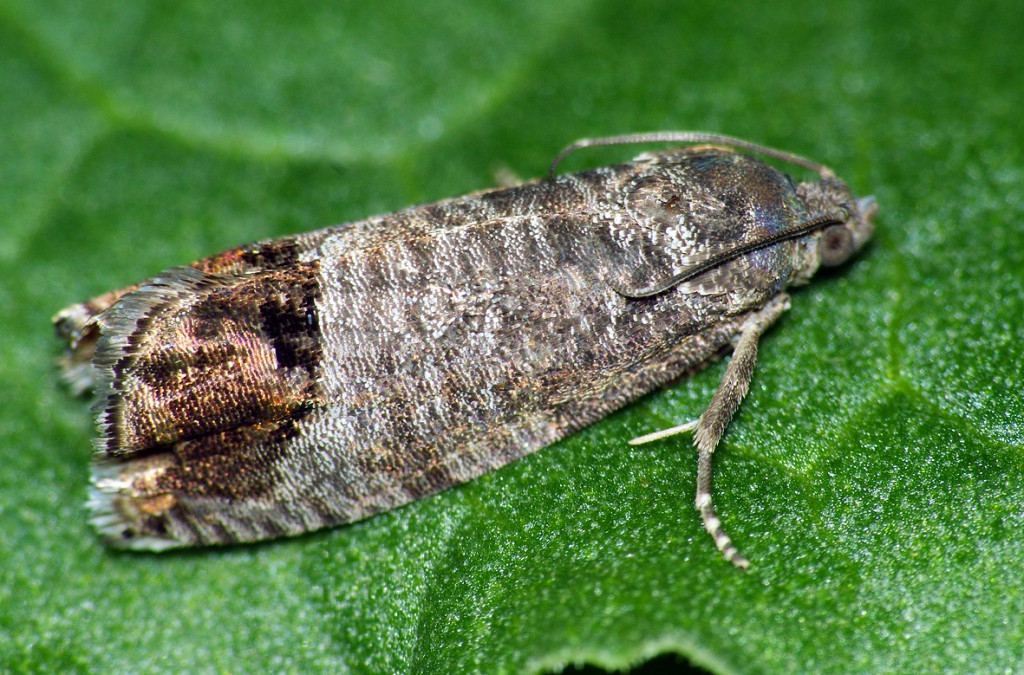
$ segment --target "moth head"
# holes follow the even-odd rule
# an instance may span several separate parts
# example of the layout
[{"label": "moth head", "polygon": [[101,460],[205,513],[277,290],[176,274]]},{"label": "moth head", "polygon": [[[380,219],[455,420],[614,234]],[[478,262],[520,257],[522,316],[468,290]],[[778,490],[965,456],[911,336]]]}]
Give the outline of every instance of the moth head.
[{"label": "moth head", "polygon": [[873,197],[855,198],[843,181],[828,177],[817,181],[798,184],[797,191],[812,217],[831,214],[835,217],[826,220],[822,227],[809,234],[801,251],[803,259],[795,283],[806,283],[820,267],[832,267],[843,264],[861,249],[871,237],[874,229],[873,218],[877,210],[877,205]]}]

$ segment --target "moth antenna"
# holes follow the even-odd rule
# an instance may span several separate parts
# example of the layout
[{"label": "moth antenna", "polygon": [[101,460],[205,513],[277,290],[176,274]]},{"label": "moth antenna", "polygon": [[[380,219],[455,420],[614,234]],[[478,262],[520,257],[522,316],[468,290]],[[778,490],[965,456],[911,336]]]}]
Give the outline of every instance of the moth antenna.
[{"label": "moth antenna", "polygon": [[722,134],[686,131],[658,131],[579,139],[565,147],[556,155],[549,168],[548,177],[553,178],[558,165],[568,154],[580,149],[590,147],[661,142],[690,143],[712,143],[725,145],[775,158],[817,172],[821,178],[835,178],[834,172],[827,167],[797,154],[758,144],[738,138]]}]

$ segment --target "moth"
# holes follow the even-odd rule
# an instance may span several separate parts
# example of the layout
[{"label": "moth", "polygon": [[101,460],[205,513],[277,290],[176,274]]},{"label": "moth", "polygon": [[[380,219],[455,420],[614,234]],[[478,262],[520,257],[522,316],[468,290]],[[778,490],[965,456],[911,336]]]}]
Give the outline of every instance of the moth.
[{"label": "moth", "polygon": [[[862,248],[873,232],[874,200],[856,198],[829,168],[799,156],[719,134],[664,132],[578,140],[557,157],[547,178],[463,196],[304,234],[258,241],[159,274],[67,308],[53,318],[58,335],[68,343],[63,372],[75,391],[95,390],[97,432],[89,502],[93,522],[108,545],[149,550],[264,540],[356,521],[470,480],[574,432],[652,390],[704,367],[732,350],[721,382],[700,419],[637,441],[693,430],[697,455],[696,509],[721,553],[741,569],[747,565],[714,513],[710,487],[712,453],[749,387],[760,336],[790,304],[786,288],[806,283],[820,267],[841,264]],[[590,146],[657,141],[685,146],[642,154],[629,162],[556,176],[557,161],[570,151]],[[797,182],[751,154],[774,158],[816,173],[816,179]]]}]

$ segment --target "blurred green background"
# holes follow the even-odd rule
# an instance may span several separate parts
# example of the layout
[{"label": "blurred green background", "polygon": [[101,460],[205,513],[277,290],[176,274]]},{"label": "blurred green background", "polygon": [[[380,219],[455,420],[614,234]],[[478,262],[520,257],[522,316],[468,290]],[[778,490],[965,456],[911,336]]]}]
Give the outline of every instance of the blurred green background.
[{"label": "blurred green background", "polygon": [[[554,671],[573,663],[623,669],[668,652],[714,672],[1014,671],[1024,668],[1024,236],[1023,13],[1015,2],[616,2],[253,2],[247,3],[0,0],[0,379],[0,671]],[[716,455],[715,490],[724,524],[754,564],[745,576],[721,561],[692,510],[694,459],[685,437],[633,449],[625,440],[698,414],[722,373],[722,364],[644,400],[578,435],[461,488],[356,525],[265,545],[158,555],[105,551],[89,528],[84,507],[92,430],[88,408],[59,385],[51,360],[60,352],[47,321],[61,306],[238,243],[310,229],[490,186],[497,171],[539,176],[559,147],[578,137],[655,129],[697,129],[732,134],[806,155],[832,166],[859,194],[874,194],[880,204],[875,242],[854,263],[794,294],[792,310],[765,337],[752,389]],[[617,148],[572,157],[564,170],[626,158],[640,150]]]}]

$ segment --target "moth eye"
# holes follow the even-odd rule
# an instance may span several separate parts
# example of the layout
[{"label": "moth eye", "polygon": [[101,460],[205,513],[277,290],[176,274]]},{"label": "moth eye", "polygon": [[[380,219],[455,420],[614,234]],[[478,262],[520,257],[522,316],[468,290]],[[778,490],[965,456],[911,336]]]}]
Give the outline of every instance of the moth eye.
[{"label": "moth eye", "polygon": [[821,265],[827,267],[838,265],[846,261],[853,254],[853,238],[851,232],[844,224],[830,226],[824,230],[818,242],[818,252]]}]

